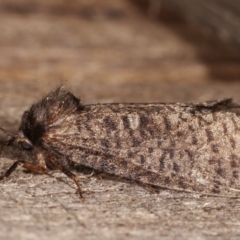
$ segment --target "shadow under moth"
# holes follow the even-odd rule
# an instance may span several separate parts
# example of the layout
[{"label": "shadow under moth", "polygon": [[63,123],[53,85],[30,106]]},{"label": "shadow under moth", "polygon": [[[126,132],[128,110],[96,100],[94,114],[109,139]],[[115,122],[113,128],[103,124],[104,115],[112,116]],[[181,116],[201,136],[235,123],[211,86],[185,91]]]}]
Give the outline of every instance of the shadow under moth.
[{"label": "shadow under moth", "polygon": [[72,179],[77,186],[78,192],[82,198],[82,191],[76,175],[71,172],[70,166],[75,165],[82,166],[142,183],[167,189],[211,195],[230,197],[238,196],[240,185],[240,125],[239,104],[230,99],[200,103],[185,103],[115,104],[104,104],[82,105],[79,99],[64,88],[60,87],[50,93],[41,100],[34,104],[23,114],[18,133],[10,138],[5,144],[10,145],[15,142],[24,150],[32,152],[36,162],[32,163],[25,160],[17,160],[0,179],[9,176],[19,165],[35,173],[46,173],[52,169],[58,169]]}]

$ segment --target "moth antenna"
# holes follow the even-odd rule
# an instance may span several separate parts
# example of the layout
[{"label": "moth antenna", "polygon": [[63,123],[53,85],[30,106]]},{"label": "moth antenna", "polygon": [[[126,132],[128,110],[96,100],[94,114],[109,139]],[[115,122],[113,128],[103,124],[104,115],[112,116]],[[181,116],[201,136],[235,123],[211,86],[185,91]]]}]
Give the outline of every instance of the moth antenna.
[{"label": "moth antenna", "polygon": [[10,132],[0,127],[0,130],[4,132],[8,135],[12,137],[16,138],[16,136]]},{"label": "moth antenna", "polygon": [[14,135],[10,132],[0,127],[0,130],[7,134],[9,137],[10,135],[10,139],[5,141],[4,142],[0,144],[0,153],[2,152],[2,148],[5,146],[8,146],[12,144],[16,138],[16,135]]}]

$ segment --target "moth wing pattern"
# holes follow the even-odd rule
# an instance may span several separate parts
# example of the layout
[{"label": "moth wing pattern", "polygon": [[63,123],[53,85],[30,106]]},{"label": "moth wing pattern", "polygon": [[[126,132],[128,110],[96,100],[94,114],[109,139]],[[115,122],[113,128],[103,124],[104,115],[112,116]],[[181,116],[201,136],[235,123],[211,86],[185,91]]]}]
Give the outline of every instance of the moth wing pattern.
[{"label": "moth wing pattern", "polygon": [[181,104],[177,103],[169,104],[158,103],[154,104],[110,104],[88,105],[78,113],[70,115],[62,123],[51,128],[43,138],[43,144],[51,147],[55,153],[66,156],[68,160],[94,169],[145,183],[170,189],[187,191],[213,195],[220,195],[232,197],[236,196],[239,188],[240,142],[239,131],[240,121],[238,115],[239,106],[230,99],[224,99],[219,101],[215,101],[198,104]]}]

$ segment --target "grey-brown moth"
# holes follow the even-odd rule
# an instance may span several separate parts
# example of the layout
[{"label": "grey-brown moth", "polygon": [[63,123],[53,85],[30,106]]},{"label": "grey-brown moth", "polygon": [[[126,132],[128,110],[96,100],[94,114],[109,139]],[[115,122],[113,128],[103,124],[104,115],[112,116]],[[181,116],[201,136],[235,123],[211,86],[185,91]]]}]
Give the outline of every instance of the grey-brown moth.
[{"label": "grey-brown moth", "polygon": [[18,159],[1,178],[8,177],[19,164],[32,172],[45,173],[50,169],[56,168],[60,170],[73,180],[77,186],[80,197],[82,192],[76,176],[69,168],[74,165],[82,166],[115,175],[142,183],[169,189],[212,195],[219,195],[229,197],[234,197],[238,195],[240,187],[239,179],[240,153],[240,127],[239,104],[230,99],[200,103],[166,103],[134,104],[130,103],[124,104],[104,104],[82,105],[79,99],[64,88],[60,87],[50,93],[32,106],[23,114],[18,133],[10,138],[5,145],[9,145],[16,141],[22,150],[31,151],[35,157],[36,163]]}]

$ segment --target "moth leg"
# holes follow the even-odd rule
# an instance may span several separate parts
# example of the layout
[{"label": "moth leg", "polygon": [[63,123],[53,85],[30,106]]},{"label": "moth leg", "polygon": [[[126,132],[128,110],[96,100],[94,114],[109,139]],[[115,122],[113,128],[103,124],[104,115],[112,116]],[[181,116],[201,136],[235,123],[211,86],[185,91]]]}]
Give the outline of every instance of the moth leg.
[{"label": "moth leg", "polygon": [[48,159],[47,157],[47,161],[49,161],[59,170],[66,175],[71,179],[73,180],[76,185],[78,190],[77,191],[82,199],[83,197],[81,187],[77,178],[75,174],[74,174],[68,169],[63,165],[56,161],[55,158],[53,158],[49,157]]},{"label": "moth leg", "polygon": [[0,177],[0,181],[1,180],[6,177],[9,177],[12,173],[18,166],[21,166],[26,169],[34,173],[42,174],[47,173],[47,169],[44,168],[40,166],[35,165],[29,162],[23,160],[19,160],[15,162],[14,163],[7,171],[6,171],[4,175]]}]

